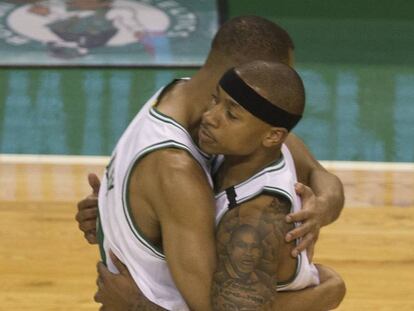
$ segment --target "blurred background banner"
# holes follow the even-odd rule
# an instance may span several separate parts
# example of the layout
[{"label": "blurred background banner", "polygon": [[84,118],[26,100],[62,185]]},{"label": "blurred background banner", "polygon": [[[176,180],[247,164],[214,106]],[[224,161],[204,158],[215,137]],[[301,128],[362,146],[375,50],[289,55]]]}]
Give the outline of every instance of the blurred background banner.
[{"label": "blurred background banner", "polygon": [[[254,14],[265,17],[279,24],[289,32],[295,44],[295,67],[303,78],[307,96],[305,117],[294,131],[302,138],[319,160],[349,161],[414,162],[414,1],[396,0],[301,1],[297,0],[219,0],[162,0],[130,1],[124,0],[16,1],[0,1],[0,18],[4,22],[0,29],[0,60],[4,65],[0,67],[0,154],[109,155],[124,129],[151,95],[174,78],[193,75],[197,68],[189,65],[201,64],[208,51],[212,37],[218,26],[219,19]],[[23,25],[29,25],[30,17],[36,16],[38,24],[53,12],[70,17],[48,22],[48,27],[40,28],[50,35],[63,29],[75,38],[83,30],[91,36],[79,37],[72,48],[59,47],[56,43],[48,49],[46,44],[8,30],[13,16],[26,13]],[[168,17],[169,25],[164,37],[147,31],[139,41],[122,46],[109,46],[110,42],[120,42],[115,33],[104,46],[86,48],[81,46],[96,44],[93,25],[98,24],[110,34],[112,28],[128,21],[131,11],[147,23],[146,29],[153,29]],[[37,37],[40,29],[33,27],[30,36]],[[39,64],[56,64],[60,66],[32,66],[35,61]],[[88,52],[82,56],[71,55],[79,50]],[[13,67],[10,57],[22,64]],[[71,18],[79,22],[71,25]],[[18,42],[13,47],[9,42]],[[33,62],[24,67],[24,62]],[[52,53],[62,54],[60,58]]]},{"label": "blurred background banner", "polygon": [[203,62],[211,40],[218,27],[218,15],[216,1],[212,0],[195,1],[185,0],[72,0],[27,1],[0,1],[0,66],[48,66],[52,65],[67,66],[132,66],[197,66]]}]

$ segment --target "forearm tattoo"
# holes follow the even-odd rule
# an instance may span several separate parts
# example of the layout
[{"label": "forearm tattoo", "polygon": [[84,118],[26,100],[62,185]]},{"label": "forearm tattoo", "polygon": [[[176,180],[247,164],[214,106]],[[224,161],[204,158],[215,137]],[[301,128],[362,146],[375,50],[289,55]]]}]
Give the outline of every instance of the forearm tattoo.
[{"label": "forearm tattoo", "polygon": [[271,301],[276,296],[277,282],[276,270],[279,252],[279,246],[282,241],[286,227],[284,217],[290,209],[290,203],[282,199],[274,198],[269,205],[259,209],[255,209],[253,213],[242,215],[239,208],[235,208],[226,214],[219,226],[217,234],[217,247],[219,259],[218,268],[214,276],[212,298],[214,310],[257,310]]}]

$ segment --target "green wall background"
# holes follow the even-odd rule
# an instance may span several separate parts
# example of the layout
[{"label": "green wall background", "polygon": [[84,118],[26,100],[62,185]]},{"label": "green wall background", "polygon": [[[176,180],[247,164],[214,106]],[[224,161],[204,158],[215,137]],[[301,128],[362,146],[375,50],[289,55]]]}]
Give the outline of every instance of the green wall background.
[{"label": "green wall background", "polygon": [[[277,22],[287,29],[295,42],[297,68],[304,79],[308,99],[305,119],[296,131],[305,141],[320,160],[340,160],[414,162],[414,2],[408,1],[279,1],[233,1],[227,1],[227,16],[232,17],[245,14],[261,15]],[[160,87],[175,77],[191,75],[195,69],[177,68],[170,69],[142,68],[121,69],[99,68],[31,68],[0,68],[0,153],[100,155],[109,155],[119,136],[147,98]]]}]

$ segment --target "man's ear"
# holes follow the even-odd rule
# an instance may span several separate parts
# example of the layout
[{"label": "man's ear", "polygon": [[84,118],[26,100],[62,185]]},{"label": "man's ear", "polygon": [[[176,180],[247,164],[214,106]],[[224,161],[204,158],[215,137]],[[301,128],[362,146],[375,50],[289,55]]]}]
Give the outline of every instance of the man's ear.
[{"label": "man's ear", "polygon": [[273,147],[279,145],[283,143],[287,137],[289,131],[285,128],[279,127],[271,127],[268,132],[265,136],[263,140],[263,146],[268,147]]}]

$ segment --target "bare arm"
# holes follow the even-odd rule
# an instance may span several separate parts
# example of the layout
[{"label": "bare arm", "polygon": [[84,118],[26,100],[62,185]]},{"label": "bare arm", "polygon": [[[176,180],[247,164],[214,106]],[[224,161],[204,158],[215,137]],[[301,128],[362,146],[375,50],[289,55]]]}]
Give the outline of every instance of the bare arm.
[{"label": "bare arm", "polygon": [[212,277],[216,264],[216,259],[214,233],[214,219],[215,209],[214,200],[211,188],[203,171],[197,162],[184,151],[180,150],[164,150],[157,153],[156,157],[152,156],[151,162],[152,174],[154,167],[158,168],[152,184],[148,183],[148,193],[157,186],[156,195],[150,195],[148,199],[154,207],[160,222],[163,247],[168,266],[176,285],[190,308],[198,311],[211,310],[210,301],[210,293]]},{"label": "bare arm", "polygon": [[263,195],[233,209],[224,216],[219,226],[216,237],[217,243],[217,251],[219,260],[217,269],[214,275],[212,297],[214,310],[271,310],[271,306],[277,303],[277,280],[279,276],[279,265],[282,253],[281,249],[284,243],[284,236],[287,226],[284,220],[285,214],[290,209],[290,204],[272,197]]},{"label": "bare arm", "polygon": [[344,284],[341,278],[333,271],[326,268],[320,267],[321,277],[321,285],[294,292],[276,292],[276,284],[284,268],[279,268],[284,257],[289,256],[289,252],[283,250],[287,245],[282,237],[289,228],[285,223],[284,218],[290,207],[289,203],[282,199],[263,195],[258,198],[242,205],[228,212],[219,225],[217,236],[217,252],[219,256],[218,267],[214,275],[212,297],[214,310],[236,310],[240,309],[255,310],[300,311],[306,310],[325,311],[334,308],[340,303],[344,295]]},{"label": "bare arm", "polygon": [[320,280],[320,285],[313,287],[309,287],[299,291],[279,292],[277,299],[277,311],[300,311],[304,310],[321,311],[333,310],[339,306],[345,295],[346,290],[344,282],[340,275],[333,270],[325,266],[320,265],[316,265],[319,272]]}]

